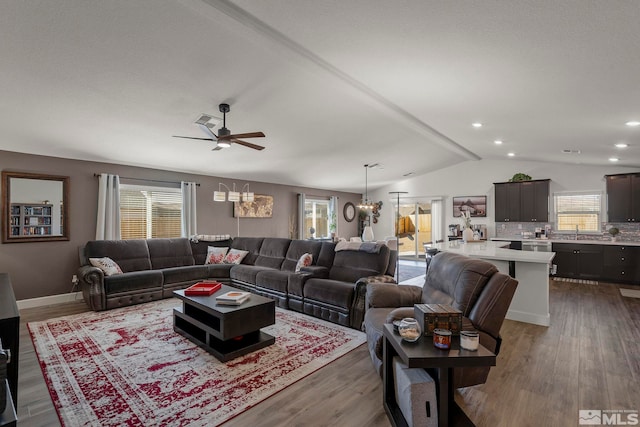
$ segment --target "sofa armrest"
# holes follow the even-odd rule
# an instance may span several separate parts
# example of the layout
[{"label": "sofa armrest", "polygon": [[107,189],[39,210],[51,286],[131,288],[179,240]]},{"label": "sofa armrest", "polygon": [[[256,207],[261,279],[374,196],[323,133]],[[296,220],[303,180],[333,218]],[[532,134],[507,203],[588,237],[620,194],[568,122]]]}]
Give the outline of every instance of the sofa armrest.
[{"label": "sofa armrest", "polygon": [[357,329],[361,329],[361,326],[364,319],[364,315],[367,307],[366,304],[366,294],[368,285],[372,283],[388,283],[395,284],[395,281],[393,277],[388,275],[378,275],[376,276],[370,276],[359,279],[355,285],[355,293],[350,315],[351,321],[351,327]]},{"label": "sofa armrest", "polygon": [[317,278],[325,278],[325,279],[329,277],[329,270],[327,267],[316,265],[310,265],[312,266],[301,267],[300,272],[304,273],[308,273],[312,274],[312,277]]},{"label": "sofa armrest", "polygon": [[381,307],[413,307],[414,304],[421,302],[422,288],[417,286],[380,283],[371,283],[367,285],[366,296],[366,304],[367,308],[372,307],[380,308]]},{"label": "sofa armrest", "polygon": [[82,291],[84,300],[91,309],[95,311],[101,311],[106,309],[106,292],[104,282],[104,274],[102,270],[96,267],[90,265],[80,266],[78,273],[78,278]]}]

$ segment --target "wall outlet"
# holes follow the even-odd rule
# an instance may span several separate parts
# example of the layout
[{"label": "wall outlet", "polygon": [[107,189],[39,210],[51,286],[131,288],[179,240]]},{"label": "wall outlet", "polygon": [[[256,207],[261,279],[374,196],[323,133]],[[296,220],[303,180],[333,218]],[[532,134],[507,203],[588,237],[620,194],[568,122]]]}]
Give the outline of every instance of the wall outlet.
[{"label": "wall outlet", "polygon": [[74,274],[72,277],[72,281],[71,281],[73,284],[77,284],[79,281],[77,275]]}]

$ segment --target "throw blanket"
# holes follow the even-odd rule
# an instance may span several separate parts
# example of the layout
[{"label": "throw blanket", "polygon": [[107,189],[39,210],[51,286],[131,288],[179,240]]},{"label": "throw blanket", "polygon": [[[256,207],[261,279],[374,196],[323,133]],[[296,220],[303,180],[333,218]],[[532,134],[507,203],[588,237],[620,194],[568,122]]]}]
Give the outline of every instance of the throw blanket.
[{"label": "throw blanket", "polygon": [[381,248],[385,244],[380,242],[353,242],[341,241],[336,244],[335,252],[347,250],[364,252],[369,253],[379,253]]},{"label": "throw blanket", "polygon": [[199,235],[195,235],[191,236],[190,240],[195,243],[197,243],[200,241],[210,241],[208,242],[217,241],[228,240],[232,237],[228,234],[224,235],[209,235],[197,234]]}]

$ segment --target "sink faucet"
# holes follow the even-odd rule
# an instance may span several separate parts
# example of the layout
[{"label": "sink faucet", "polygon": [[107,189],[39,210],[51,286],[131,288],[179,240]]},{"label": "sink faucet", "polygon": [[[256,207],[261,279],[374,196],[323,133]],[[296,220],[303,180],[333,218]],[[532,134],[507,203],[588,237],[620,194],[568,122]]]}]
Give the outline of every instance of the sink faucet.
[{"label": "sink faucet", "polygon": [[576,225],[575,234],[575,240],[578,240],[579,227],[577,223]]}]

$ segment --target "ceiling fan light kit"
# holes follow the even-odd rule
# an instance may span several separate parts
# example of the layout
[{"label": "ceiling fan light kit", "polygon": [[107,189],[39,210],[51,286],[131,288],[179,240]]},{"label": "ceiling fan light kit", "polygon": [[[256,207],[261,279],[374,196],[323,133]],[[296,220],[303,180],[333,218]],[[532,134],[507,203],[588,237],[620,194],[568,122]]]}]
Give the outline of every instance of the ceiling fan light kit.
[{"label": "ceiling fan light kit", "polygon": [[218,131],[217,136],[212,129],[216,126],[209,121],[216,118],[207,114],[202,113],[195,123],[205,134],[208,138],[203,138],[180,136],[173,136],[180,138],[203,140],[209,140],[217,143],[213,150],[215,151],[230,147],[232,143],[234,143],[257,150],[262,150],[266,147],[244,141],[238,138],[252,138],[265,137],[264,132],[254,132],[238,134],[231,134],[231,132],[226,126],[226,113],[230,112],[230,108],[229,104],[223,103],[219,105],[219,111],[223,113],[222,126]]}]

